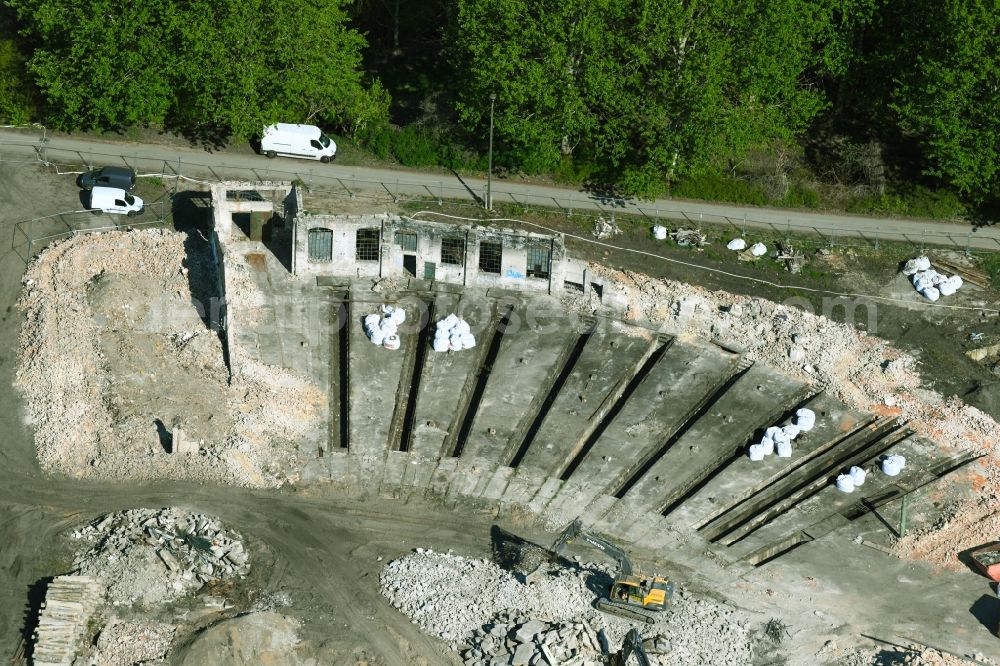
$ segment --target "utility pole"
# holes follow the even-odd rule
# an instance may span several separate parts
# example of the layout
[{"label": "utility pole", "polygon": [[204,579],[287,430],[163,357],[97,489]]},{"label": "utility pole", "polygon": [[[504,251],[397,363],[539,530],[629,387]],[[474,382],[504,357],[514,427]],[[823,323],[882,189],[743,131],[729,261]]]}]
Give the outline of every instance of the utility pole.
[{"label": "utility pole", "polygon": [[493,138],[494,116],[494,110],[496,95],[492,92],[489,97],[491,103],[490,110],[489,148],[488,167],[488,177],[485,204],[486,210],[492,210],[491,182],[492,178],[493,152]]}]

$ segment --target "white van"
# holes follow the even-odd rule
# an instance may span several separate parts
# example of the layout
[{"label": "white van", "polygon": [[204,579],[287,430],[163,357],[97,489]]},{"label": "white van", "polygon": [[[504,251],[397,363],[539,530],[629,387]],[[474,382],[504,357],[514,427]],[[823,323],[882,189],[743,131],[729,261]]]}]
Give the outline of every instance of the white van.
[{"label": "white van", "polygon": [[317,127],[312,125],[298,124],[278,123],[265,128],[261,142],[261,152],[269,158],[273,158],[279,155],[312,159],[317,159],[325,163],[335,158],[337,149],[336,144]]},{"label": "white van", "polygon": [[89,202],[88,207],[96,214],[100,212],[115,214],[125,214],[129,216],[139,215],[144,212],[144,203],[142,199],[118,188],[95,186],[89,192]]}]

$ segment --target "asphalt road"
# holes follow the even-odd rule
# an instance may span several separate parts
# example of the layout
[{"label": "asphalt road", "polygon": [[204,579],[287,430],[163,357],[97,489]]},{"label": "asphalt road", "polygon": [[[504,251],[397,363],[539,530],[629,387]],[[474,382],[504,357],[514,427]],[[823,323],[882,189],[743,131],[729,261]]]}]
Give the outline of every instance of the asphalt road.
[{"label": "asphalt road", "polygon": [[[187,177],[216,181],[222,179],[285,180],[299,178],[312,187],[358,192],[378,190],[387,195],[403,198],[416,196],[482,202],[488,184],[483,180],[450,173],[426,173],[403,169],[386,169],[339,165],[287,158],[266,159],[245,146],[214,152],[185,145],[121,142],[51,135],[43,140],[41,134],[16,130],[0,130],[0,160],[16,161],[41,158],[62,165],[126,163],[145,173],[181,174]],[[673,199],[659,199],[651,202],[605,198],[592,193],[564,188],[493,179],[492,198],[495,203],[513,203],[533,207],[551,207],[569,211],[630,212],[657,218],[687,219],[696,226],[700,221],[733,225],[735,233],[745,227],[843,237],[848,236],[912,242],[917,245],[943,245],[961,249],[1000,250],[1000,229],[989,227],[974,228],[970,224],[887,218],[874,218],[803,211],[728,205]]]}]

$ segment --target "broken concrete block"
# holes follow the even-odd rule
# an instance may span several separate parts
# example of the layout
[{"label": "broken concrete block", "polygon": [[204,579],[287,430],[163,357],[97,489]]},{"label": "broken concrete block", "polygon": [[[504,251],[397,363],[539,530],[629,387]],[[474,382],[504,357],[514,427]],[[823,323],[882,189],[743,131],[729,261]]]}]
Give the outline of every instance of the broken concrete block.
[{"label": "broken concrete block", "polygon": [[543,622],[536,620],[531,620],[524,624],[515,631],[513,636],[519,643],[527,643],[532,641],[535,635],[541,633],[547,627]]},{"label": "broken concrete block", "polygon": [[516,649],[510,660],[511,666],[528,666],[535,653],[535,647],[533,643],[521,643]]}]

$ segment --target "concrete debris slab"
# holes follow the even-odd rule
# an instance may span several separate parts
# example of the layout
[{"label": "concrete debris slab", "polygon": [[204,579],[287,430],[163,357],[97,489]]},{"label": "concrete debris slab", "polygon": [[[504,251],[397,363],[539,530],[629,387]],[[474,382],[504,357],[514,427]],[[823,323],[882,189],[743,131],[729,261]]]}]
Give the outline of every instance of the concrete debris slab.
[{"label": "concrete debris slab", "polygon": [[109,515],[73,533],[72,538],[82,543],[74,559],[75,570],[105,582],[107,601],[113,605],[120,606],[157,604],[171,601],[195,590],[208,582],[242,578],[249,572],[249,556],[239,535],[224,528],[217,519],[172,508],[158,509],[133,509]]}]

